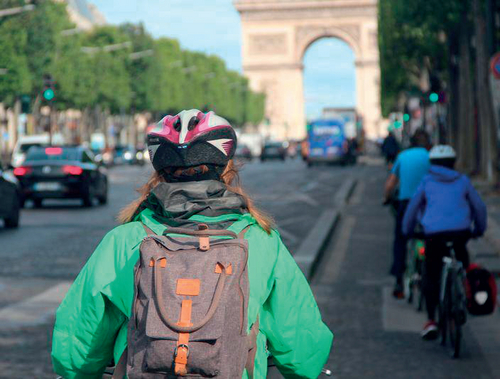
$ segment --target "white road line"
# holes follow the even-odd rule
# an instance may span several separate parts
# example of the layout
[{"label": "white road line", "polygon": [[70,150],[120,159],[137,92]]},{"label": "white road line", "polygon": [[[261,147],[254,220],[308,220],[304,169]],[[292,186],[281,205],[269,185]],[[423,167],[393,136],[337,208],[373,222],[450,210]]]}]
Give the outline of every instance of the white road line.
[{"label": "white road line", "polygon": [[62,282],[45,291],[24,301],[8,306],[0,310],[0,329],[7,329],[39,325],[48,322],[54,315],[57,308],[66,294],[72,282]]}]

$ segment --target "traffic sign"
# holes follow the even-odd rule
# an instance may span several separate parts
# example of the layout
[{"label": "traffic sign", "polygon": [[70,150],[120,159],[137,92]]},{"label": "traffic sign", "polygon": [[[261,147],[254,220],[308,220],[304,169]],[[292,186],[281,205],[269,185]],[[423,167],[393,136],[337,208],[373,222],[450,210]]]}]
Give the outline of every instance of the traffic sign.
[{"label": "traffic sign", "polygon": [[490,64],[490,68],[493,74],[496,79],[500,79],[500,52],[497,52],[491,59]]}]

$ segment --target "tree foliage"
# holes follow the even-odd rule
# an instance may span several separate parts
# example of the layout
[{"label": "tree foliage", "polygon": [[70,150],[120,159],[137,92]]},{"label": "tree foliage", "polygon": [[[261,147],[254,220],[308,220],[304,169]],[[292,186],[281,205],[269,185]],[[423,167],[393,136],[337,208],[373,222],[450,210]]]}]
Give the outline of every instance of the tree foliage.
[{"label": "tree foliage", "polygon": [[[186,108],[213,109],[236,125],[242,125],[247,122],[258,123],[263,119],[264,107],[264,95],[250,91],[247,79],[237,72],[228,69],[220,57],[182,49],[177,40],[166,38],[155,39],[147,32],[142,24],[128,24],[98,27],[88,32],[67,33],[76,26],[70,22],[64,4],[49,0],[38,0],[34,10],[7,17],[0,18],[0,67],[8,70],[6,75],[0,75],[0,101],[10,104],[21,95],[29,94],[34,102],[41,93],[44,75],[49,74],[54,78],[56,87],[55,107],[59,109],[75,108],[82,109],[98,106],[113,113],[151,112],[157,117],[167,113],[174,113]],[[23,5],[23,0],[3,0],[1,8]]]}]

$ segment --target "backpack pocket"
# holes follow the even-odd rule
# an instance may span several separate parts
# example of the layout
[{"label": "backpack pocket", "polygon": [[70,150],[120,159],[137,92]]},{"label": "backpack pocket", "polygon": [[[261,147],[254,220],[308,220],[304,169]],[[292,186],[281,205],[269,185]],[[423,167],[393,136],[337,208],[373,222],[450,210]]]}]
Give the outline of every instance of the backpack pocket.
[{"label": "backpack pocket", "polygon": [[[187,363],[187,375],[207,377],[214,377],[218,375],[220,371],[221,350],[224,318],[224,308],[221,304],[210,321],[200,329],[189,334],[187,341],[188,350]],[[146,346],[143,367],[144,372],[150,373],[175,374],[175,359],[179,342],[183,333],[178,333],[167,326],[161,319],[153,302],[150,302],[148,306],[148,312],[146,324],[146,335],[148,339]],[[180,307],[174,305],[170,310],[175,313],[174,309],[179,310]],[[193,308],[193,314],[197,313]]]}]

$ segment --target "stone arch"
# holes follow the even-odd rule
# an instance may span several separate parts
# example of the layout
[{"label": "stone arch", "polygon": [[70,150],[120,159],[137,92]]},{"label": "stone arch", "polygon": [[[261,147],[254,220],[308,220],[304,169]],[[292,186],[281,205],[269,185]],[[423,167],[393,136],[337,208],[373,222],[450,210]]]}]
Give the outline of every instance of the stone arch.
[{"label": "stone arch", "polygon": [[348,44],[354,52],[355,58],[361,57],[361,48],[359,42],[359,27],[355,25],[348,25],[344,26],[316,27],[304,26],[296,27],[295,59],[296,57],[297,62],[302,62],[307,49],[315,42],[323,38],[337,38]]},{"label": "stone arch", "polygon": [[303,57],[308,47],[320,38],[327,37],[339,38],[348,44],[354,52],[356,77],[356,108],[363,121],[366,135],[370,138],[381,136],[380,81],[380,73],[377,36],[377,0],[244,0],[235,0],[234,5],[240,14],[242,29],[242,58],[244,74],[248,77],[252,89],[266,93],[266,117],[268,122],[262,125],[262,130],[276,138],[302,138],[306,135],[304,105],[303,78]]}]

